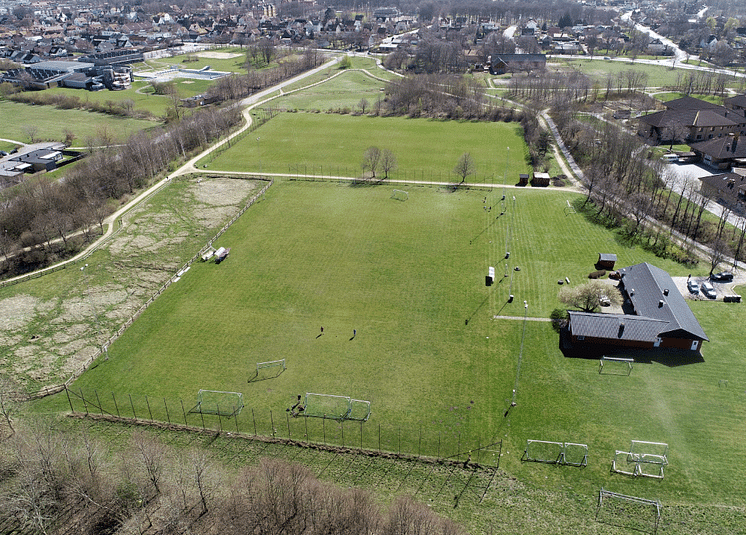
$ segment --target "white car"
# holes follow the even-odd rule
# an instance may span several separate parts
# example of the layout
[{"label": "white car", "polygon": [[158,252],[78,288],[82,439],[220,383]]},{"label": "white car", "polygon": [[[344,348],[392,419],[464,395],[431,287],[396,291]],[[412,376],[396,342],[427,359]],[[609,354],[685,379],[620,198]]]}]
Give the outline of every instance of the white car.
[{"label": "white car", "polygon": [[716,298],[717,295],[715,290],[713,286],[708,282],[702,282],[701,286],[701,290],[704,295],[709,298],[712,299]]}]

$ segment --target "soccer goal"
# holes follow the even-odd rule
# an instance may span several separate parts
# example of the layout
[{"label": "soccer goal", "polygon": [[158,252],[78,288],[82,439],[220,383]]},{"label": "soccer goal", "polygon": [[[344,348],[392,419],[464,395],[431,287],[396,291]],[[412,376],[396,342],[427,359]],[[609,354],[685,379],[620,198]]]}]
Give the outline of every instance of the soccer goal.
[{"label": "soccer goal", "polygon": [[313,417],[338,420],[339,421],[348,420],[367,421],[370,415],[370,401],[354,400],[347,396],[343,396],[313,393],[306,393],[304,408],[302,415],[308,417]]},{"label": "soccer goal", "polygon": [[629,358],[602,356],[599,362],[599,374],[614,375],[624,375],[628,376],[631,374],[634,362],[634,359]]},{"label": "soccer goal", "polygon": [[664,443],[632,440],[629,451],[616,451],[612,465],[612,471],[626,475],[639,476],[663,479],[664,475],[664,467],[668,465],[667,455],[668,451],[668,444]]},{"label": "soccer goal", "polygon": [[242,393],[238,392],[230,392],[207,390],[199,390],[197,398],[197,404],[190,412],[194,413],[211,414],[230,417],[236,416],[240,413],[244,406]]},{"label": "soccer goal", "polygon": [[636,531],[655,534],[659,526],[661,517],[661,503],[657,500],[653,500],[615,493],[602,488],[600,489],[595,521],[624,528],[630,531]]},{"label": "soccer goal", "polygon": [[287,369],[285,359],[256,363],[256,367],[255,374],[250,381],[256,381],[274,378],[278,376]]},{"label": "soccer goal", "polygon": [[584,444],[568,442],[559,442],[536,440],[529,439],[523,454],[522,460],[542,463],[566,465],[582,467],[587,466],[588,450],[588,446]]},{"label": "soccer goal", "polygon": [[566,199],[566,206],[564,209],[564,213],[566,216],[570,214],[576,214],[576,211],[568,199],[567,201]]},{"label": "soccer goal", "polygon": [[397,200],[404,201],[408,200],[408,192],[403,190],[394,189],[391,194],[391,198]]}]

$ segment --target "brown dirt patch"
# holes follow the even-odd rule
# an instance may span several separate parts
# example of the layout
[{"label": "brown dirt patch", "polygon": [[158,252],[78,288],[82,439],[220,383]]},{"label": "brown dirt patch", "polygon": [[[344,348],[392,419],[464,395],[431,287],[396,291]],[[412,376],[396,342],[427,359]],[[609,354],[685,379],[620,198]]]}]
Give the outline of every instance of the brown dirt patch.
[{"label": "brown dirt patch", "polygon": [[15,330],[20,329],[33,319],[38,299],[27,295],[19,295],[0,300],[0,330]]}]

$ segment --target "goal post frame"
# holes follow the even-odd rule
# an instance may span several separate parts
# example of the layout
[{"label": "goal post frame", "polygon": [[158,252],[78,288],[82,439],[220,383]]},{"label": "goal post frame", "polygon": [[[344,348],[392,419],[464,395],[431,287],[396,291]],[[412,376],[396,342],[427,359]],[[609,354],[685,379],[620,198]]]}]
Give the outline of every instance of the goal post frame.
[{"label": "goal post frame", "polygon": [[404,190],[394,189],[392,192],[391,197],[392,199],[399,200],[403,201],[408,200],[408,192]]},{"label": "goal post frame", "polygon": [[[347,420],[359,421],[364,422],[368,420],[371,414],[370,405],[370,401],[353,399],[348,396],[333,395],[307,392],[305,396],[303,410],[300,414],[305,417],[314,417],[326,419],[332,419],[341,422]],[[335,400],[341,403],[340,409],[335,413],[326,412],[322,410],[315,409],[314,404],[310,403],[310,411],[309,408],[309,400],[313,400],[314,398],[331,400]]]},{"label": "goal post frame", "polygon": [[603,355],[599,360],[599,369],[598,373],[602,374],[604,370],[605,363],[626,363],[626,374],[618,373],[608,373],[611,375],[631,375],[632,370],[634,362],[635,362],[633,358],[614,357]]},{"label": "goal post frame", "polygon": [[597,522],[601,522],[599,519],[599,514],[604,504],[604,501],[617,500],[640,506],[647,506],[655,509],[655,518],[653,524],[653,533],[657,533],[661,518],[661,504],[659,500],[652,500],[629,495],[621,494],[606,490],[602,487],[599,492],[599,496],[596,510],[595,519]]},{"label": "goal post frame", "polygon": [[[221,416],[229,417],[238,416],[244,407],[243,396],[242,392],[219,391],[215,390],[199,389],[197,396],[197,405],[189,412],[194,412],[204,414],[211,414]],[[205,404],[204,395],[231,396],[235,396],[237,403],[228,404],[222,405],[228,409],[221,409],[221,403],[216,400],[214,409],[210,406],[202,406]]]},{"label": "goal post frame", "polygon": [[[540,462],[548,464],[565,465],[580,467],[587,467],[588,447],[586,444],[571,442],[561,442],[537,440],[528,439],[524,453],[521,460],[525,461]],[[529,451],[532,444],[536,444],[545,447],[555,447],[556,456],[540,456],[532,455]],[[581,458],[576,452],[583,453]]]}]

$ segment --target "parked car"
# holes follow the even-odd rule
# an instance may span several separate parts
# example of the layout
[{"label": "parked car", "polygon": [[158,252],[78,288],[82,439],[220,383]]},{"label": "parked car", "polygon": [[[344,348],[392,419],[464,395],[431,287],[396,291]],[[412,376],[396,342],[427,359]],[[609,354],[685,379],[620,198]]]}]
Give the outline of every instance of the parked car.
[{"label": "parked car", "polygon": [[734,277],[733,273],[729,272],[719,272],[721,273],[712,274],[709,279],[714,282],[732,282]]},{"label": "parked car", "polygon": [[709,298],[712,299],[716,298],[717,294],[714,288],[711,284],[707,282],[703,282],[701,285],[701,290],[704,295]]},{"label": "parked car", "polygon": [[687,281],[687,285],[689,292],[693,294],[698,295],[700,291],[699,284],[692,280]]}]

